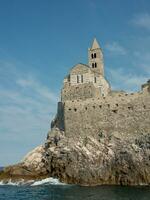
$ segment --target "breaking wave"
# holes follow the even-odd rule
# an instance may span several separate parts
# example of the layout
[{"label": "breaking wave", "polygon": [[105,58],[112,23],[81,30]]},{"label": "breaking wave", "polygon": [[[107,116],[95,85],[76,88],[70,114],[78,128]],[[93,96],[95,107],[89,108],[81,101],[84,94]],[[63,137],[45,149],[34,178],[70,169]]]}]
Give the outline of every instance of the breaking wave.
[{"label": "breaking wave", "polygon": [[45,184],[58,185],[65,185],[67,184],[60,182],[58,179],[54,178],[50,178],[52,177],[48,178],[38,181],[34,182],[31,186],[36,186]]},{"label": "breaking wave", "polygon": [[20,186],[27,185],[32,186],[47,185],[66,185],[66,184],[59,181],[58,179],[50,177],[51,178],[48,178],[37,181],[32,180],[28,181],[24,181],[24,179],[21,180],[17,182],[13,182],[10,178],[10,180],[6,182],[7,181],[0,181],[0,186],[6,185],[15,186]]}]

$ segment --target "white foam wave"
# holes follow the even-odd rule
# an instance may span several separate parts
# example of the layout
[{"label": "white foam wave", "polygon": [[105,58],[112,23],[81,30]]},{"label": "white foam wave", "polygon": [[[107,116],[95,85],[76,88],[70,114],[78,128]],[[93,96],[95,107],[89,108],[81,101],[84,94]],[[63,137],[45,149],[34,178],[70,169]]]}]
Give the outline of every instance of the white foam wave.
[{"label": "white foam wave", "polygon": [[4,185],[2,180],[1,182],[0,180],[0,185]]},{"label": "white foam wave", "polygon": [[24,179],[19,180],[21,181],[13,182],[10,178],[10,180],[6,182],[7,181],[0,181],[0,185],[2,186],[3,185],[18,186],[25,185],[29,185],[33,183],[35,181],[32,180],[28,181],[24,181]]},{"label": "white foam wave", "polygon": [[47,186],[47,184],[54,185],[66,185],[66,184],[59,181],[59,180],[55,178],[50,177],[48,178],[37,181],[32,180],[28,181],[26,181],[23,179],[20,180],[16,182],[13,182],[10,178],[10,180],[6,182],[7,181],[0,181],[0,186],[6,185],[15,186],[21,186],[26,185],[37,186],[46,184]]},{"label": "white foam wave", "polygon": [[16,182],[12,182],[10,179],[8,182],[1,181],[0,184],[1,185],[9,185],[16,186],[20,184]]},{"label": "white foam wave", "polygon": [[66,184],[59,181],[58,179],[50,177],[51,178],[47,178],[39,181],[34,182],[31,186],[36,186],[45,184],[58,185],[66,185]]}]

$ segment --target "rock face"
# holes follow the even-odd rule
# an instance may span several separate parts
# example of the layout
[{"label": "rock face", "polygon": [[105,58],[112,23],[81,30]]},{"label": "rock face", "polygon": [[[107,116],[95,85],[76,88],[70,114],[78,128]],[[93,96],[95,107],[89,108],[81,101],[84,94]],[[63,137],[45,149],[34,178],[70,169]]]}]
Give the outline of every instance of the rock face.
[{"label": "rock face", "polygon": [[[59,178],[61,181],[69,183],[74,183],[82,185],[100,185],[104,184],[127,185],[131,185],[150,184],[150,133],[128,137],[128,139],[123,135],[116,133],[112,133],[108,134],[100,132],[98,138],[94,138],[88,135],[86,138],[78,138],[78,140],[72,140],[65,137],[63,132],[59,132],[58,129],[56,130],[52,130],[48,135],[47,141],[45,145],[46,155],[46,165],[50,175],[51,176]],[[57,145],[55,142],[55,138],[59,139],[57,140]]]},{"label": "rock face", "polygon": [[4,180],[6,183],[10,178],[14,181],[17,181],[23,178],[25,180],[41,179],[49,176],[58,178],[61,182],[84,185],[133,185],[150,184],[150,133],[131,135],[127,137],[123,134],[115,132],[109,133],[99,132],[97,139],[96,137],[88,136],[84,138],[80,137],[76,139],[67,138],[64,132],[54,127],[48,134],[45,146],[40,146],[27,154],[21,163],[13,166],[6,167],[0,174],[0,180]]},{"label": "rock face", "polygon": [[46,174],[46,170],[44,160],[44,156],[45,150],[43,145],[41,145],[37,147],[26,155],[22,161],[23,166],[24,166],[32,171],[34,171],[38,174],[43,173],[41,174]]},{"label": "rock face", "polygon": [[2,181],[7,182],[11,179],[12,183],[13,182],[19,181],[23,179],[24,181],[40,179],[44,178],[48,176],[48,173],[45,164],[44,157],[45,153],[44,146],[41,145],[41,146],[36,147],[35,149],[28,153],[20,163],[15,165],[6,167],[1,171],[0,172],[0,180],[4,180]]}]

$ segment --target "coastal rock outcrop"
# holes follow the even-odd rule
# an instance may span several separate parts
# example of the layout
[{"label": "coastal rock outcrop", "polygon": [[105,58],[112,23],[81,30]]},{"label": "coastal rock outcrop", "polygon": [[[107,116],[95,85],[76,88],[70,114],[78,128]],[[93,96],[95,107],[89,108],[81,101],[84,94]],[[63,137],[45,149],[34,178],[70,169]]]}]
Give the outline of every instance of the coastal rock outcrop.
[{"label": "coastal rock outcrop", "polygon": [[61,181],[66,183],[84,185],[146,185],[150,185],[150,133],[145,134],[133,135],[127,138],[123,134],[113,133],[104,133],[100,132],[97,138],[90,136],[83,138],[80,137],[76,140],[66,137],[64,132],[56,128],[49,131],[45,145],[36,148],[25,156],[22,162],[16,165],[6,167],[0,174],[0,179],[7,183],[10,179],[14,182],[24,179],[24,181],[37,180],[48,177],[52,177],[57,178]]},{"label": "coastal rock outcrop", "polygon": [[27,154],[20,163],[13,165],[5,167],[1,172],[0,170],[0,180],[4,181],[6,183],[10,181],[10,180],[13,182],[23,181],[25,182],[31,180],[38,180],[43,178],[48,177],[48,175],[44,160],[45,151],[43,145],[40,145]]},{"label": "coastal rock outcrop", "polygon": [[[127,138],[122,135],[115,133],[111,133],[107,134],[100,133],[98,138],[94,138],[90,136],[83,138],[79,138],[76,141],[65,137],[62,132],[58,133],[58,130],[54,130],[49,133],[47,141],[45,145],[46,159],[46,165],[49,172],[50,176],[59,178],[62,182],[73,183],[83,185],[101,185],[105,184],[118,185],[131,185],[150,184],[150,133],[133,136]],[[60,138],[56,146],[54,141],[56,137]]]}]

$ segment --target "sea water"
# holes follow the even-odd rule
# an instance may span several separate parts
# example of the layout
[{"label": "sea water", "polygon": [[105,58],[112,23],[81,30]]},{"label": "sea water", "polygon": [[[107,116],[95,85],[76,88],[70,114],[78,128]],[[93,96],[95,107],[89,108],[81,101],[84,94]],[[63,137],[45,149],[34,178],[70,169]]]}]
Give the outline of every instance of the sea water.
[{"label": "sea water", "polygon": [[11,181],[6,184],[6,185],[2,182],[0,182],[0,200],[150,200],[150,187],[148,186],[130,187],[124,186],[106,186],[86,187],[74,185],[69,185],[61,183],[56,179],[50,178],[41,181],[33,182],[31,182],[27,184],[22,184],[21,182],[17,184],[12,183]]}]

